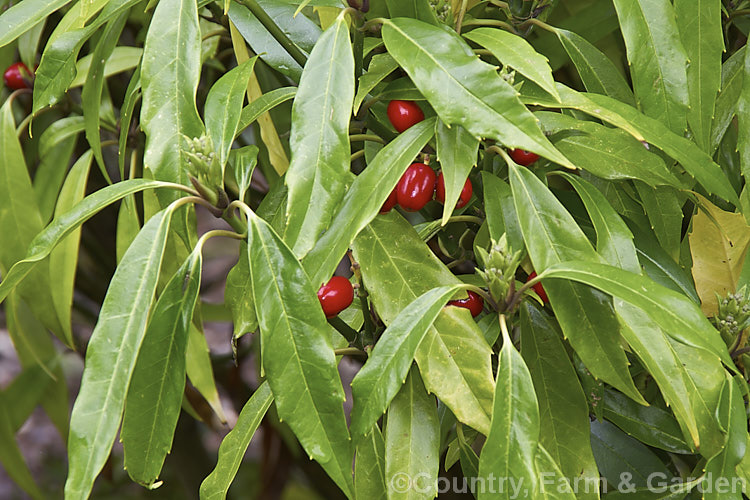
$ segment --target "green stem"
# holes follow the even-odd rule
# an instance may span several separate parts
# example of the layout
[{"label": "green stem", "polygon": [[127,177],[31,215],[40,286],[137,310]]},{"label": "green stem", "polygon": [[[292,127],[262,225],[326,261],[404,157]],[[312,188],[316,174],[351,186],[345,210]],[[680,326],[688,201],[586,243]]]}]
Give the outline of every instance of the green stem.
[{"label": "green stem", "polygon": [[468,4],[468,0],[462,0],[458,13],[456,17],[455,30],[459,35],[461,32],[463,21],[467,8]]},{"label": "green stem", "polygon": [[357,348],[350,347],[350,348],[335,349],[334,353],[336,356],[341,355],[345,355],[358,356],[367,357],[367,353]]},{"label": "green stem", "polygon": [[360,150],[351,155],[350,160],[350,162],[352,162],[359,158],[363,157],[365,154],[365,150],[363,149],[361,150]]},{"label": "green stem", "polygon": [[515,34],[518,34],[517,30],[513,26],[506,22],[492,19],[476,19],[474,20],[469,20],[462,24],[465,26],[493,26],[502,28],[506,30]]},{"label": "green stem", "polygon": [[538,19],[534,18],[530,18],[524,22],[519,25],[520,28],[524,28],[530,25],[534,25],[539,27],[549,32],[554,33],[558,32],[556,28]]},{"label": "green stem", "polygon": [[351,250],[346,253],[351,265],[351,269],[356,279],[359,286],[357,289],[357,295],[360,301],[361,308],[363,315],[365,331],[365,335],[368,342],[371,342],[374,338],[375,327],[369,305],[368,298],[369,294],[364,286],[359,263],[355,260]]},{"label": "green stem", "polygon": [[366,141],[377,142],[381,144],[386,144],[384,140],[380,137],[376,135],[368,134],[355,134],[349,136],[349,142]]},{"label": "green stem", "polygon": [[292,57],[299,65],[304,67],[307,61],[307,57],[302,52],[286,35],[273,20],[258,4],[255,0],[237,0],[247,7],[251,12]]},{"label": "green stem", "polygon": [[337,316],[328,319],[328,323],[332,326],[343,336],[350,342],[354,342],[357,337],[357,332],[353,329],[340,318]]}]

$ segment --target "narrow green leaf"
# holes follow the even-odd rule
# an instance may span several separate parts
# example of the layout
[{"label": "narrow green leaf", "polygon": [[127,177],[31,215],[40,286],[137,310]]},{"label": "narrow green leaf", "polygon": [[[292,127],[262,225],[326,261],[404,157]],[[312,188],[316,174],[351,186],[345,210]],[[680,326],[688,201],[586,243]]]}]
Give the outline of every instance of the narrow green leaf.
[{"label": "narrow green leaf", "polygon": [[[539,406],[540,420],[539,442],[559,465],[564,477],[574,484],[594,482],[600,478],[591,448],[588,403],[573,366],[551,318],[527,301],[521,308],[521,353],[530,373]],[[579,498],[595,499],[599,496],[594,492],[579,492]]]},{"label": "narrow green leaf", "polygon": [[402,310],[391,323],[379,339],[367,361],[351,382],[353,401],[350,429],[355,441],[364,436],[385,412],[389,404],[403,384],[420,343],[449,299],[462,289],[461,285],[438,287],[421,295]]},{"label": "narrow green leaf", "polygon": [[504,233],[511,248],[517,251],[525,249],[523,236],[514,205],[512,191],[507,182],[483,170],[482,177],[484,188],[484,204],[490,237],[498,242]]},{"label": "narrow green leaf", "polygon": [[[506,328],[502,329],[503,346],[499,355],[496,387],[494,396],[491,426],[479,458],[479,478],[501,478],[525,485],[528,493],[533,499],[538,489],[535,459],[540,432],[540,415],[532,378],[522,357],[513,345]],[[496,487],[486,491],[479,491],[478,500],[489,499],[511,498],[509,490],[498,492]]]},{"label": "narrow green leaf", "polygon": [[[71,232],[51,253],[49,257],[50,280],[52,300],[63,330],[65,338],[72,339],[71,312],[73,301],[75,275],[78,264],[80,233],[80,228]],[[84,198],[86,186],[92,160],[92,155],[90,150],[81,156],[71,169],[60,193],[55,210],[56,214],[64,214]]]},{"label": "narrow green leaf", "polygon": [[[144,159],[144,167],[150,170],[154,179],[188,184],[188,171],[184,159],[180,153],[181,135],[191,138],[202,136],[203,127],[196,108],[195,96],[200,76],[200,32],[196,1],[184,0],[161,0],[154,11],[146,38],[141,66],[141,78],[143,93],[141,116],[141,126],[147,137]],[[160,193],[160,201],[163,205],[175,198],[174,193]]]},{"label": "narrow green leaf", "polygon": [[592,286],[632,304],[645,311],[666,333],[677,341],[692,347],[705,350],[720,358],[729,367],[734,366],[729,357],[726,346],[718,333],[708,321],[698,306],[683,295],[659,285],[646,277],[596,262],[562,262],[547,268],[545,276],[552,278],[563,278]]},{"label": "narrow green leaf", "polygon": [[389,500],[430,500],[436,496],[436,487],[439,468],[439,423],[435,398],[428,394],[416,367],[412,367],[404,384],[389,407],[385,432],[385,477]]},{"label": "narrow green leaf", "polygon": [[254,69],[257,56],[244,62],[221,77],[211,88],[206,99],[204,115],[207,133],[211,140],[215,151],[218,155],[223,170],[227,160],[231,146],[237,134],[242,110],[242,106],[249,79]]},{"label": "narrow green leaf", "polygon": [[225,436],[219,448],[217,463],[213,471],[205,478],[200,487],[200,497],[205,500],[224,499],[231,484],[241,464],[243,458],[252,438],[273,401],[273,397],[268,383],[264,382],[258,388],[244,406],[240,413],[234,428]]},{"label": "narrow green leaf", "polygon": [[722,66],[720,91],[715,103],[715,111],[710,136],[710,145],[709,154],[713,154],[717,149],[737,110],[739,98],[743,88],[744,70],[745,48],[743,47],[726,60]]},{"label": "narrow green leaf", "polygon": [[0,47],[5,46],[35,26],[49,15],[67,4],[71,0],[26,0],[12,6],[0,15],[0,27],[2,27],[2,33],[0,36]]},{"label": "narrow green leaf", "polygon": [[204,398],[216,415],[220,422],[225,423],[226,417],[215,380],[209,347],[204,332],[194,324],[189,328],[186,351],[186,373],[191,383]]},{"label": "narrow green leaf", "polygon": [[559,97],[548,62],[547,58],[536,51],[533,46],[522,37],[497,28],[484,27],[472,30],[464,37],[486,48],[505,66],[509,66],[523,75],[538,85],[559,101]]},{"label": "narrow green leaf", "polygon": [[297,87],[282,87],[263,94],[260,98],[254,100],[249,104],[243,108],[240,119],[240,123],[237,130],[241,131],[245,129],[262,115],[271,109],[280,104],[294,98],[297,91]]},{"label": "narrow green leaf", "polygon": [[428,0],[385,0],[391,18],[403,17],[417,19],[436,26],[440,24],[438,21],[433,9]]},{"label": "narrow green leaf", "polygon": [[383,25],[382,35],[389,52],[406,72],[420,91],[428,100],[442,121],[449,126],[456,124],[461,125],[474,136],[495,139],[507,147],[522,148],[536,153],[567,167],[573,167],[572,163],[551,145],[539,128],[534,117],[520,102],[514,89],[497,74],[496,68],[479,60],[463,39],[454,32],[413,19],[400,18],[388,21]]},{"label": "narrow green leaf", "polygon": [[289,143],[293,154],[285,182],[288,187],[287,220],[284,239],[299,257],[306,255],[313,247],[323,231],[330,226],[334,209],[340,203],[351,180],[349,169],[350,161],[349,124],[354,93],[354,60],[347,22],[342,15],[320,38],[311,53],[302,75],[292,110],[292,125]]},{"label": "narrow green leaf", "polygon": [[[543,471],[547,476],[541,478],[539,495],[541,499],[548,500],[574,500],[576,497],[570,484],[570,479],[565,476],[556,462],[543,446],[539,443],[535,460],[536,467],[538,471]],[[598,487],[599,478],[597,478],[595,484],[587,483],[577,485],[579,496],[598,493],[599,485]],[[552,477],[548,476],[552,472]]]},{"label": "narrow green leaf", "polygon": [[[616,315],[611,301],[591,288],[568,282],[548,283],[545,288],[564,334],[592,374],[614,386],[638,402],[645,402],[633,383],[628,370],[628,362],[622,347]],[[531,171],[523,167],[511,166],[510,181],[518,217],[530,258],[537,274],[554,264],[568,260],[599,262],[603,261],[567,210]]]},{"label": "narrow green leaf", "polygon": [[386,500],[387,489],[385,479],[385,443],[379,427],[374,426],[368,434],[356,447],[355,473],[354,478],[355,498],[373,500]]},{"label": "narrow green leaf", "polygon": [[39,45],[41,37],[47,25],[46,18],[37,23],[30,29],[24,33],[19,37],[17,42],[19,55],[23,63],[29,68],[34,67],[37,63],[37,55],[39,51]]},{"label": "narrow green leaf", "polygon": [[158,478],[167,454],[170,450],[181,407],[185,382],[185,356],[189,328],[198,296],[201,280],[202,248],[198,246],[169,281],[155,305],[147,326],[127,393],[121,435],[125,456],[124,460],[125,468],[132,479],[151,489]]},{"label": "narrow green leaf", "polygon": [[259,148],[254,145],[250,145],[235,149],[230,150],[228,161],[233,172],[233,176],[237,183],[238,187],[238,200],[244,200],[247,192],[250,187],[254,170],[257,165],[258,160]]},{"label": "narrow green leaf", "polygon": [[674,9],[681,39],[688,57],[687,76],[688,93],[690,106],[688,110],[687,119],[695,141],[704,151],[710,151],[711,124],[713,119],[716,99],[721,86],[721,75],[722,54],[724,50],[724,39],[722,25],[722,0],[674,0]]},{"label": "narrow green leaf", "polygon": [[[52,219],[58,195],[64,181],[66,169],[59,168],[61,164],[70,165],[78,139],[77,133],[71,137],[67,137],[52,147],[45,156],[41,157],[34,176],[33,185],[34,192],[43,224],[47,224]],[[64,122],[68,118],[64,118],[55,123]],[[42,136],[48,131],[53,127],[49,127]]]},{"label": "narrow green leaf", "polygon": [[352,183],[331,220],[331,225],[311,250],[303,259],[303,264],[313,283],[318,285],[326,282],[358,234],[373,220],[407,168],[432,136],[435,124],[431,118],[411,127],[381,149],[368,166]]},{"label": "narrow green leaf", "polygon": [[141,92],[140,64],[138,64],[135,71],[132,76],[128,85],[120,112],[120,131],[118,143],[118,165],[121,179],[125,178],[125,159],[127,152],[127,141],[130,134],[131,122],[136,104],[140,98]]},{"label": "narrow green leaf", "polygon": [[476,164],[479,142],[467,131],[459,125],[448,128],[442,121],[438,120],[435,129],[437,148],[437,158],[440,163],[444,179],[445,193],[442,221],[442,226],[447,223],[459,198],[469,173]]},{"label": "narrow green leaf", "polygon": [[85,367],[80,391],[72,411],[68,446],[69,472],[65,487],[65,498],[88,498],[96,477],[107,460],[121,421],[126,394],[146,328],[150,306],[154,297],[171,217],[171,210],[164,210],[150,219],[125,254],[112,279],[100,313],[100,317],[87,347]]},{"label": "narrow green leaf", "polygon": [[15,432],[12,426],[11,418],[8,412],[8,406],[14,403],[8,400],[6,394],[0,392],[0,462],[3,466],[4,471],[12,481],[27,493],[35,500],[45,498],[36,483],[34,477],[30,471],[15,439]]},{"label": "narrow green leaf", "polygon": [[[225,298],[225,303],[230,310],[232,315],[233,329],[233,338],[238,339],[243,335],[254,331],[258,328],[258,324],[255,312],[255,307],[253,302],[252,285],[250,279],[250,273],[248,259],[240,258],[237,263],[229,272],[227,276],[226,286],[224,294]],[[247,254],[246,243],[241,241],[240,250],[240,256]]]},{"label": "narrow green leaf", "polygon": [[652,229],[662,247],[675,261],[679,261],[680,246],[682,237],[681,230],[683,216],[682,207],[684,199],[676,189],[668,186],[652,187],[648,186],[643,183],[636,181],[634,185],[647,215]]},{"label": "narrow green leaf", "polygon": [[374,55],[369,65],[367,72],[360,76],[353,106],[354,113],[357,114],[363,101],[366,99],[368,94],[386,77],[398,68],[398,64],[389,53],[386,53]]},{"label": "narrow green leaf", "polygon": [[[614,0],[627,52],[637,102],[641,110],[648,116],[662,120],[672,132],[682,135],[687,126],[688,96],[688,81],[686,69],[688,64],[688,57],[682,44],[675,17],[675,12],[669,0]],[[696,32],[688,36],[697,36]]]},{"label": "narrow green leaf", "polygon": [[630,87],[620,72],[611,60],[591,43],[576,33],[559,28],[554,31],[577,70],[585,87],[588,92],[607,95],[635,107],[635,98]]},{"label": "narrow green leaf", "polygon": [[279,417],[289,425],[310,457],[316,460],[349,498],[354,494],[351,470],[353,452],[342,404],[345,398],[326,321],[314,288],[299,262],[291,250],[264,220],[250,212],[248,224],[248,254],[254,299],[261,335],[262,365],[274,396]]},{"label": "narrow green leaf", "polygon": [[[429,392],[435,394],[456,416],[458,420],[483,433],[488,431],[492,404],[493,380],[490,360],[491,350],[468,310],[449,306],[443,310],[417,349],[416,359],[423,380]],[[377,217],[359,235],[352,246],[354,257],[361,267],[364,283],[374,306],[383,322],[388,325],[417,297],[438,286],[460,284],[459,280],[446,268],[403,217],[393,212]]]},{"label": "narrow green leaf", "polygon": [[141,228],[140,220],[134,196],[130,195],[123,199],[119,207],[116,232],[116,261],[119,263],[130,245],[137,235]]},{"label": "narrow green leaf", "polygon": [[[143,49],[139,47],[120,46],[114,48],[111,54],[106,60],[104,64],[104,77],[106,78],[131,69],[138,67],[143,53]],[[70,84],[68,88],[73,88],[78,87],[84,84],[90,68],[92,59],[92,54],[80,58],[76,63],[76,76]]]}]

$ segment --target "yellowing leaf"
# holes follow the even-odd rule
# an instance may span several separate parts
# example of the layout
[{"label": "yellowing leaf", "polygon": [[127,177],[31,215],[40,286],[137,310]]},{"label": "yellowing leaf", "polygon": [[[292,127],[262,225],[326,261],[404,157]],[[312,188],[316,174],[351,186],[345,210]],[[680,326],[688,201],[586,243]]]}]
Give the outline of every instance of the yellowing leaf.
[{"label": "yellowing leaf", "polygon": [[704,198],[699,197],[703,206],[694,217],[692,231],[689,235],[689,240],[693,262],[692,273],[704,313],[711,315],[717,313],[717,302],[715,294],[723,295],[735,290],[750,241],[750,229],[742,214],[723,211]]}]

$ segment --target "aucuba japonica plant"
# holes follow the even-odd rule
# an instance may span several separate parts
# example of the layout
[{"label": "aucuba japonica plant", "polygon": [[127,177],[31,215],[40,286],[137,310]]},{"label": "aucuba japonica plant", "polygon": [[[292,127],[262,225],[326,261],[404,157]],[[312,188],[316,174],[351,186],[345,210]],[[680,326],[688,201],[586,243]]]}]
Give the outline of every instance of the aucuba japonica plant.
[{"label": "aucuba japonica plant", "polygon": [[[0,100],[0,301],[20,370],[0,393],[0,460],[14,495],[35,498],[273,498],[426,499],[464,493],[482,499],[704,498],[741,499],[750,476],[747,418],[750,310],[750,191],[745,181],[750,173],[750,1],[708,0],[225,0],[0,0],[0,67],[5,68]],[[15,437],[29,431],[36,406],[41,406],[66,448],[65,475],[39,472]]]}]

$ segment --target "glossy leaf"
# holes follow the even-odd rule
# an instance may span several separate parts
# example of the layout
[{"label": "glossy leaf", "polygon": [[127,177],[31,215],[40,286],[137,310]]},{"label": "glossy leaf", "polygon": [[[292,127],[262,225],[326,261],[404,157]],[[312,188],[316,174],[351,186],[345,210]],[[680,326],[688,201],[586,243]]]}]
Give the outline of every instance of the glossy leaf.
[{"label": "glossy leaf", "polygon": [[459,125],[455,125],[449,128],[442,122],[438,120],[435,129],[437,149],[437,155],[443,174],[445,190],[445,197],[442,220],[442,226],[447,223],[459,198],[467,178],[472,168],[476,165],[479,142],[467,131]]},{"label": "glossy leaf", "polygon": [[683,216],[682,207],[684,199],[676,189],[667,186],[654,188],[639,182],[635,182],[635,187],[648,218],[652,229],[662,247],[675,261],[679,260],[681,237],[681,228]]},{"label": "glossy leaf", "polygon": [[224,499],[231,484],[241,464],[243,458],[252,438],[273,401],[273,396],[268,383],[265,382],[258,387],[249,400],[245,403],[234,427],[224,438],[219,448],[217,463],[215,468],[203,481],[200,488],[200,498],[207,500]]},{"label": "glossy leaf", "polygon": [[375,426],[357,446],[356,453],[354,482],[355,490],[355,498],[364,498],[370,500],[386,500],[387,489],[385,479],[385,443],[379,427]]},{"label": "glossy leaf", "polygon": [[609,58],[587,40],[576,33],[560,28],[553,30],[576,68],[587,91],[610,96],[627,104],[635,106],[635,99],[629,85]]},{"label": "glossy leaf", "polygon": [[[488,432],[494,383],[490,362],[491,350],[467,309],[450,307],[443,310],[417,349],[416,359],[422,379],[429,392],[435,394],[456,416],[458,420],[483,433]],[[387,326],[417,297],[438,286],[460,284],[459,280],[445,267],[403,218],[393,212],[377,217],[359,234],[352,247],[355,260],[360,264],[365,287],[378,314]]]},{"label": "glossy leaf", "polygon": [[49,15],[67,4],[70,0],[25,0],[24,2],[13,5],[0,15],[0,25],[2,28],[2,34],[0,34],[0,47],[5,46],[35,26]]},{"label": "glossy leaf", "polygon": [[403,174],[419,152],[433,135],[434,121],[429,119],[411,127],[379,151],[363,172],[355,178],[331,220],[331,225],[302,261],[314,284],[320,284],[328,279],[356,237],[375,217]]},{"label": "glossy leaf", "polygon": [[[538,447],[535,459],[536,468],[544,474],[541,479],[539,486],[539,498],[547,500],[572,500],[576,498],[569,480],[560,469],[560,467],[541,444]],[[583,496],[586,494],[591,494],[595,495],[598,490],[598,486],[591,486],[591,483],[585,483],[577,488],[579,496]]]},{"label": "glossy leaf", "polygon": [[96,477],[107,460],[121,421],[126,394],[146,328],[150,306],[154,297],[171,217],[171,210],[164,210],[148,221],[124,256],[113,277],[102,307],[99,320],[89,341],[86,353],[86,363],[79,393],[72,410],[68,447],[70,466],[65,488],[65,498],[88,498]]},{"label": "glossy leaf", "polygon": [[353,399],[350,430],[356,440],[366,434],[384,413],[404,382],[411,366],[418,347],[446,303],[461,289],[460,284],[435,288],[421,295],[401,311],[382,334],[363,367],[357,374],[351,384]]},{"label": "glossy leaf", "polygon": [[[597,480],[599,476],[590,443],[588,404],[573,366],[551,318],[527,302],[521,309],[521,354],[530,374],[539,407],[539,420],[540,428],[539,441],[562,471],[562,476],[575,484],[577,480],[586,483]],[[599,498],[596,493],[579,492],[579,498]],[[549,468],[540,470],[548,473]]]},{"label": "glossy leaf", "polygon": [[[675,12],[669,0],[614,0],[627,52],[637,102],[640,108],[646,115],[663,120],[671,131],[681,135],[687,126],[688,96],[688,81],[686,69],[688,62],[688,57],[682,44],[675,19]],[[695,32],[688,36],[696,36]]]},{"label": "glossy leaf", "polygon": [[131,194],[148,189],[153,189],[161,187],[174,187],[168,183],[143,179],[134,179],[109,186],[91,194],[70,210],[57,217],[31,241],[25,256],[22,260],[17,261],[0,282],[0,302],[42,261],[63,238],[105,207]]},{"label": "glossy leaf", "polygon": [[[232,315],[233,325],[233,338],[237,339],[243,335],[252,332],[256,330],[258,326],[253,298],[248,259],[240,258],[233,268],[228,272],[225,291],[225,303],[230,310]],[[246,244],[243,241],[240,246],[240,255],[242,256],[247,254]]]},{"label": "glossy leaf", "polygon": [[432,7],[427,0],[385,0],[391,18],[404,17],[418,19],[422,21],[433,25],[438,26],[439,24]]},{"label": "glossy leaf", "polygon": [[280,104],[294,98],[297,91],[297,87],[282,87],[266,93],[243,108],[240,118],[240,123],[237,131],[241,131],[245,129],[262,115],[271,109]]},{"label": "glossy leaf", "polygon": [[[114,48],[111,54],[106,60],[104,64],[104,77],[109,77],[137,67],[141,59],[143,53],[143,49],[139,47],[120,46]],[[92,54],[79,58],[76,64],[76,76],[70,84],[69,88],[79,87],[84,84],[86,77],[91,66]]]},{"label": "glossy leaf", "polygon": [[[544,286],[564,334],[593,375],[611,384],[635,400],[644,402],[629,375],[627,359],[620,343],[619,328],[611,301],[593,289],[569,282],[548,283]],[[595,251],[586,237],[565,208],[532,172],[526,168],[513,166],[510,172],[510,181],[517,213],[528,251],[535,270],[539,274],[551,265],[568,260],[599,262],[603,260]]]},{"label": "glossy leaf", "polygon": [[428,394],[416,367],[412,367],[406,380],[389,407],[385,432],[385,476],[389,500],[412,500],[419,499],[428,500],[434,498],[436,493],[435,489],[439,468],[439,423],[435,398]]},{"label": "glossy leaf", "polygon": [[354,61],[348,28],[344,17],[340,17],[320,38],[311,53],[302,75],[292,110],[292,122],[290,145],[293,155],[285,181],[289,189],[287,207],[287,224],[283,238],[299,257],[306,255],[313,247],[323,231],[330,227],[332,211],[340,203],[351,180],[349,171],[350,155],[350,145],[348,135],[349,122],[354,94]]},{"label": "glossy leaf", "polygon": [[120,119],[119,124],[120,130],[118,142],[118,167],[121,179],[125,177],[125,158],[128,150],[127,146],[127,142],[130,132],[133,115],[135,107],[141,96],[140,64],[138,65],[131,78],[125,93],[120,113]]},{"label": "glossy leaf", "polygon": [[186,351],[186,373],[191,383],[203,397],[217,416],[218,420],[222,423],[226,423],[226,417],[215,380],[209,346],[205,337],[205,333],[194,324],[189,328]]},{"label": "glossy leaf", "polygon": [[211,139],[214,150],[217,154],[223,171],[233,142],[239,129],[239,125],[247,82],[252,74],[257,56],[246,61],[222,76],[211,88],[206,99],[204,116],[208,135]]},{"label": "glossy leaf", "polygon": [[383,26],[382,35],[388,51],[406,72],[420,91],[428,100],[442,121],[448,125],[459,124],[476,137],[493,138],[508,147],[516,147],[532,151],[569,168],[574,166],[549,143],[540,130],[533,116],[518,100],[515,90],[498,75],[495,68],[479,60],[464,41],[456,33],[412,19],[401,18],[388,21]]},{"label": "glossy leaf", "polygon": [[159,297],[151,314],[135,365],[127,394],[121,434],[125,457],[124,463],[130,478],[151,489],[157,481],[165,459],[172,446],[172,442],[182,401],[185,382],[185,356],[189,328],[198,296],[201,280],[202,248],[198,246],[169,281]]},{"label": "glossy leaf", "polygon": [[[506,481],[514,480],[515,484],[525,484],[529,495],[533,498],[538,488],[535,459],[540,432],[540,416],[532,378],[522,357],[513,345],[506,328],[502,329],[502,349],[499,356],[497,377],[493,405],[491,426],[479,458],[479,478],[506,478]],[[509,498],[508,492],[499,495],[497,489],[491,491],[479,492],[478,499]]]},{"label": "glossy leaf", "polygon": [[[143,97],[141,113],[141,126],[147,138],[143,161],[155,179],[184,184],[188,184],[188,173],[185,160],[180,153],[183,135],[192,138],[202,136],[203,127],[196,108],[195,95],[200,75],[200,32],[196,3],[188,0],[164,0],[159,2],[154,12],[146,38],[141,66],[141,77]],[[175,199],[173,193],[160,193],[161,204]]]},{"label": "glossy leaf", "polygon": [[398,68],[398,64],[388,52],[382,54],[377,54],[373,56],[369,66],[367,72],[360,76],[354,101],[353,110],[355,114],[359,111],[361,105],[368,95],[381,81]]},{"label": "glossy leaf", "polygon": [[504,233],[511,248],[517,251],[525,248],[523,236],[516,212],[511,189],[507,182],[487,172],[482,172],[482,179],[484,187],[484,201],[490,237],[498,242]]},{"label": "glossy leaf", "polygon": [[262,365],[274,396],[279,417],[289,425],[310,457],[316,460],[343,491],[351,498],[353,491],[351,468],[353,452],[343,410],[344,393],[339,376],[327,324],[314,288],[294,254],[264,220],[250,213],[248,224],[248,254],[256,314],[260,328],[262,351]]},{"label": "glossy leaf", "polygon": [[689,61],[687,68],[687,80],[689,101],[690,105],[688,110],[687,119],[695,141],[704,151],[709,151],[710,134],[716,99],[721,86],[721,66],[724,49],[724,40],[722,26],[722,4],[720,0],[675,0],[674,7],[679,33]]},{"label": "glossy leaf", "polygon": [[592,262],[563,262],[550,267],[545,271],[547,278],[559,277],[590,285],[642,309],[669,335],[676,340],[689,346],[705,350],[720,358],[728,367],[733,366],[725,346],[718,333],[711,325],[697,306],[683,295],[657,284],[648,278],[625,271],[603,264]]},{"label": "glossy leaf", "polygon": [[743,88],[745,48],[734,53],[730,58],[726,60],[722,66],[720,91],[715,103],[715,115],[713,119],[710,136],[710,146],[709,153],[713,154],[718,147],[720,142],[734,117],[738,107],[738,102]]},{"label": "glossy leaf", "polygon": [[720,209],[704,198],[700,197],[700,206],[697,213],[692,219],[692,229],[688,236],[693,265],[692,273],[701,302],[701,308],[707,316],[715,315],[718,310],[716,294],[723,296],[735,291],[740,277],[750,243],[750,229],[743,215],[739,213],[731,213]]},{"label": "glossy leaf", "polygon": [[[33,183],[34,192],[43,224],[47,223],[52,219],[57,197],[64,181],[66,170],[58,167],[62,163],[70,165],[78,139],[77,133],[70,137],[66,137],[57,144],[51,147],[47,154],[41,158],[35,173]],[[65,118],[57,122],[65,122]],[[45,133],[52,128],[50,126]]]},{"label": "glossy leaf", "polygon": [[484,27],[472,30],[464,37],[486,48],[505,66],[509,66],[538,85],[559,101],[559,96],[556,89],[551,70],[546,57],[538,53],[531,44],[522,37],[497,28]]}]

